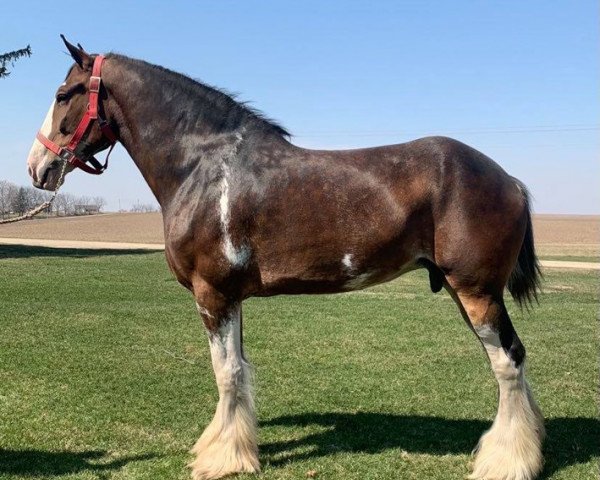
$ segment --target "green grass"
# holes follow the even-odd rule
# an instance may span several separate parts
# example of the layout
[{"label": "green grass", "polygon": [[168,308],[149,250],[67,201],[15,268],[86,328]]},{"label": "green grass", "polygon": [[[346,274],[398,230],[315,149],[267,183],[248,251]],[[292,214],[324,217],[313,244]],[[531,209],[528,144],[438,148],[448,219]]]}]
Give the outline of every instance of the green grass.
[{"label": "green grass", "polygon": [[[188,450],[212,417],[217,399],[206,339],[190,295],[173,280],[161,253],[138,252],[131,254],[1,246],[0,253],[0,479],[188,479]],[[262,479],[302,479],[310,469],[326,479],[463,479],[468,472],[471,449],[496,412],[496,386],[480,345],[465,325],[448,294],[431,294],[424,272],[414,272],[394,282],[365,291],[335,296],[302,296],[251,300],[244,304],[245,345],[256,370]],[[599,340],[597,327],[598,299],[597,273],[548,271],[540,306],[528,315],[509,304],[515,326],[528,350],[528,378],[547,419],[546,465],[542,479],[597,479],[600,433],[597,405]]]}]

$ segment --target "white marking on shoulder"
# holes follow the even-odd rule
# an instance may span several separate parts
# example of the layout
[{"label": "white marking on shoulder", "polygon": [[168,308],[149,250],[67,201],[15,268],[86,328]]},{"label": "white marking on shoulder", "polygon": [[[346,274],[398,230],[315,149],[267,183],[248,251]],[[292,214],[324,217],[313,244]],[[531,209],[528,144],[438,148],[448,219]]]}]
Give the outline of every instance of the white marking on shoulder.
[{"label": "white marking on shoulder", "polygon": [[223,235],[223,251],[227,259],[233,266],[240,267],[245,265],[248,261],[250,257],[250,249],[244,245],[237,249],[233,244],[229,230],[230,216],[229,197],[231,170],[229,166],[224,161],[223,166],[223,177],[221,183],[220,208],[220,218]]}]

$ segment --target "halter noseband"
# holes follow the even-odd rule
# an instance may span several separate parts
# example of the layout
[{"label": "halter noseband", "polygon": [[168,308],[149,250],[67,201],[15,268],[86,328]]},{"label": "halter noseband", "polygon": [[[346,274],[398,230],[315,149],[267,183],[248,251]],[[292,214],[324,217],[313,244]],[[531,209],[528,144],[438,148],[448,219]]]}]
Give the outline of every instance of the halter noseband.
[{"label": "halter noseband", "polygon": [[[98,175],[104,172],[108,165],[108,159],[113,148],[118,139],[106,120],[100,116],[98,110],[99,94],[101,83],[101,73],[102,63],[106,57],[99,55],[95,57],[92,72],[89,82],[89,101],[86,112],[80,121],[69,143],[66,147],[62,147],[53,142],[43,135],[41,131],[37,133],[36,137],[46,148],[65,161],[77,168],[91,174]],[[103,134],[110,142],[110,147],[104,166],[92,156],[82,160],[75,153],[90,125],[94,120],[98,121],[100,129]],[[88,160],[92,166],[86,164]]]}]

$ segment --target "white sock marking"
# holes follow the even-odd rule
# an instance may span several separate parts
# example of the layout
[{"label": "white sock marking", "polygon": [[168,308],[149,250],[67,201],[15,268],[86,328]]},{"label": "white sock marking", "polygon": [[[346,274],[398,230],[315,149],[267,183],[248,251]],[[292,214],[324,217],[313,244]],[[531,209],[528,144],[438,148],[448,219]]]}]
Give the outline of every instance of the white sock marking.
[{"label": "white sock marking", "polygon": [[487,352],[499,386],[499,401],[497,414],[491,428],[479,440],[472,478],[498,478],[514,480],[530,480],[538,474],[542,466],[541,443],[544,433],[542,414],[534,401],[524,377],[524,364],[516,366],[503,349],[498,333],[487,326],[474,328]]},{"label": "white sock marking", "polygon": [[219,390],[225,389],[221,392],[224,396],[231,387],[239,384],[242,369],[241,352],[241,345],[239,315],[226,320],[224,324],[220,327],[217,334],[209,334],[211,357]]},{"label": "white sock marking", "polygon": [[209,333],[211,358],[219,392],[219,401],[214,418],[192,450],[198,455],[192,465],[194,478],[219,478],[231,473],[248,472],[256,472],[260,471],[256,433],[256,421],[252,388],[250,366],[242,359],[241,344],[241,326],[240,307],[237,306],[223,323],[216,333]]}]

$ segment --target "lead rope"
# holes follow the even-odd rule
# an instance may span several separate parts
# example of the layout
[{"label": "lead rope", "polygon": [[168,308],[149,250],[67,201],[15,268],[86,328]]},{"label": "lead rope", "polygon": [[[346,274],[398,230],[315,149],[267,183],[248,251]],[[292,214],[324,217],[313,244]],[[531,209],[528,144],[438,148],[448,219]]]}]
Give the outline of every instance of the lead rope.
[{"label": "lead rope", "polygon": [[17,217],[8,219],[0,220],[0,224],[6,224],[18,222],[23,220],[30,219],[36,215],[47,209],[51,206],[57,195],[60,188],[64,182],[66,172],[66,168],[68,163],[66,160],[63,160],[61,171],[57,182],[56,187],[51,197],[46,201],[22,215]]}]

